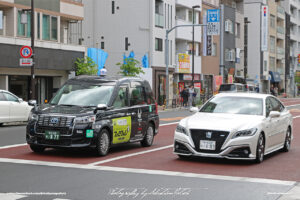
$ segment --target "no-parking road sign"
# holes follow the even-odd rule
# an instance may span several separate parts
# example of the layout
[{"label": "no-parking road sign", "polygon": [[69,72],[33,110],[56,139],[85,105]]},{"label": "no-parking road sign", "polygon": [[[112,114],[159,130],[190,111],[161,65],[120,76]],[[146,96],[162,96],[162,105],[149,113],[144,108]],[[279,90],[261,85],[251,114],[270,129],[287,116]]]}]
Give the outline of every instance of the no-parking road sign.
[{"label": "no-parking road sign", "polygon": [[32,55],[32,48],[29,46],[23,46],[20,50],[20,55],[24,58],[30,58]]}]

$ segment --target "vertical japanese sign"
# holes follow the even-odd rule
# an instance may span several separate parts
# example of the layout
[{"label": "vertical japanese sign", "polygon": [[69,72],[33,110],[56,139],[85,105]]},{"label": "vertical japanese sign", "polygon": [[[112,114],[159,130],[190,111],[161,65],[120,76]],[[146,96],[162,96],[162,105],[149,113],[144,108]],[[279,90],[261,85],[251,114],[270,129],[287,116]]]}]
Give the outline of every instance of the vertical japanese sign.
[{"label": "vertical japanese sign", "polygon": [[228,75],[228,82],[229,84],[233,83],[233,75]]},{"label": "vertical japanese sign", "polygon": [[191,73],[190,70],[190,56],[187,54],[182,53],[178,54],[179,72],[180,73]]},{"label": "vertical japanese sign", "polygon": [[261,51],[267,51],[268,49],[268,6],[262,6],[261,11]]},{"label": "vertical japanese sign", "polygon": [[216,90],[218,91],[220,87],[220,86],[223,82],[223,77],[221,76],[215,76],[215,82]]}]

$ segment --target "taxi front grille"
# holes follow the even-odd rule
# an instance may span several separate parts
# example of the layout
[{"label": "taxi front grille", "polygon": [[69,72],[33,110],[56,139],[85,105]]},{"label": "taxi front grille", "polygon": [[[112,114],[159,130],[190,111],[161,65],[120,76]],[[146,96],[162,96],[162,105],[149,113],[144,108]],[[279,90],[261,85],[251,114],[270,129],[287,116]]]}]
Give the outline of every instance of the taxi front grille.
[{"label": "taxi front grille", "polygon": [[[192,139],[195,145],[195,149],[197,152],[206,153],[219,153],[221,152],[221,148],[224,143],[226,139],[229,134],[229,132],[223,131],[202,130],[200,129],[192,129],[190,130]],[[206,150],[200,149],[200,140],[216,141],[216,149],[214,150]],[[210,134],[206,134],[208,133],[206,132],[210,132]],[[210,138],[209,136],[210,135]]]},{"label": "taxi front grille", "polygon": [[55,116],[46,115],[40,115],[38,121],[38,125],[41,126],[61,127],[68,127],[72,126],[74,118],[74,117]]},{"label": "taxi front grille", "polygon": [[36,132],[39,133],[43,133],[43,134],[47,131],[55,131],[59,132],[60,135],[70,135],[72,134],[72,130],[68,129],[70,128],[60,127],[45,127],[37,126],[36,128]]}]

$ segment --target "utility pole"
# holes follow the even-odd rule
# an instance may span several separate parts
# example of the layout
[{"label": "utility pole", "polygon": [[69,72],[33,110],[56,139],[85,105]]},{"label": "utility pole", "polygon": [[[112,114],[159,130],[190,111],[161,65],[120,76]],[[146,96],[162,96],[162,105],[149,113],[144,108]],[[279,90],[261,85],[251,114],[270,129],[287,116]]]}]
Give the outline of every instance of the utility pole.
[{"label": "utility pole", "polygon": [[192,30],[192,85],[194,88],[194,66],[195,64],[194,60],[195,48],[195,42],[194,33],[195,29],[194,31],[195,27],[194,28],[195,20],[195,8],[200,8],[200,6],[198,5],[196,5],[192,7],[192,19],[193,17],[192,22],[193,23]]},{"label": "utility pole", "polygon": [[31,0],[31,41],[32,55],[32,63],[33,63],[31,67],[31,92],[30,90],[31,99],[34,100],[36,99],[35,82],[35,74],[34,63],[35,65],[34,59],[35,55],[34,46],[35,33],[34,35],[35,28],[34,17],[34,0]]},{"label": "utility pole", "polygon": [[249,19],[246,16],[244,19],[244,81],[245,85],[247,83],[246,78],[247,80],[247,74],[248,68],[247,70],[248,60],[248,23],[252,23],[251,22],[247,20]]}]

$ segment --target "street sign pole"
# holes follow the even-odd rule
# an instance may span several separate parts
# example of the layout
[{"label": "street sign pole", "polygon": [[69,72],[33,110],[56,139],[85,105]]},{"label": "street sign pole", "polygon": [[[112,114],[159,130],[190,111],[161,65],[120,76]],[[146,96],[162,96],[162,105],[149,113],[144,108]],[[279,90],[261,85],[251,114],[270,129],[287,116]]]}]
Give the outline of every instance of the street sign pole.
[{"label": "street sign pole", "polygon": [[34,0],[31,0],[31,46],[33,54],[32,55],[31,75],[31,86],[30,95],[32,100],[34,100],[36,99],[35,86],[35,79],[34,58],[34,41],[35,37],[34,30],[35,32],[34,25],[35,25],[34,20]]},{"label": "street sign pole", "polygon": [[177,28],[182,27],[186,27],[203,26],[208,26],[205,24],[193,24],[189,25],[179,25],[175,26],[168,30],[166,30],[166,34],[165,49],[165,56],[166,72],[166,108],[168,108],[169,104],[169,48],[168,44],[169,36],[168,38],[169,33],[176,29]]}]

